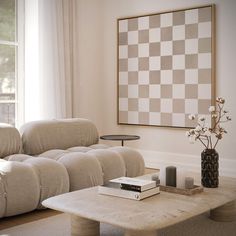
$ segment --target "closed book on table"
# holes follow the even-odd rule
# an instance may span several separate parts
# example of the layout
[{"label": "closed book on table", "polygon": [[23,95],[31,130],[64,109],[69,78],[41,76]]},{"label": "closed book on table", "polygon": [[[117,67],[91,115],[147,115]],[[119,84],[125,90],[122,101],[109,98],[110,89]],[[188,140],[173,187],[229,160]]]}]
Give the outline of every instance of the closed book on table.
[{"label": "closed book on table", "polygon": [[108,182],[113,183],[119,183],[121,188],[123,189],[136,191],[140,192],[156,187],[156,181],[140,179],[136,178],[125,177],[121,177],[119,178],[113,179]]},{"label": "closed book on table", "polygon": [[103,185],[98,187],[98,193],[117,197],[125,198],[135,200],[141,200],[148,197],[155,195],[160,193],[159,186],[157,187],[152,188],[148,190],[140,192],[128,190],[121,189],[118,184],[109,184],[107,185]]}]

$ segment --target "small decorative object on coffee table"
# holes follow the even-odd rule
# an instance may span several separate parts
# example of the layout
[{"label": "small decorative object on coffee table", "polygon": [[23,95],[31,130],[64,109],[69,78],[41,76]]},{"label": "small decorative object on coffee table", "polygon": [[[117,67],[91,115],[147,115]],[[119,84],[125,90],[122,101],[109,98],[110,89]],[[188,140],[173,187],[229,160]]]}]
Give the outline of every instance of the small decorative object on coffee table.
[{"label": "small decorative object on coffee table", "polygon": [[194,178],[189,176],[190,177],[186,176],[187,171],[182,168],[177,168],[173,166],[168,166],[168,167],[160,169],[160,171],[165,168],[166,172],[166,181],[162,181],[160,185],[160,190],[162,191],[183,195],[187,195],[189,196],[203,192],[203,187],[194,184]]},{"label": "small decorative object on coffee table", "polygon": [[191,177],[186,177],[185,180],[185,187],[186,189],[190,189],[194,188],[194,179]]},{"label": "small decorative object on coffee table", "polygon": [[202,186],[194,185],[193,186],[191,189],[185,188],[179,188],[170,186],[166,186],[160,185],[160,190],[166,192],[173,193],[181,195],[185,195],[189,196],[197,194],[202,193],[204,189]]},{"label": "small decorative object on coffee table", "polygon": [[[198,123],[195,129],[190,129],[192,130],[186,132],[186,134],[189,138],[191,143],[194,143],[194,141],[198,140],[204,145],[205,149],[201,154],[201,172],[202,176],[201,180],[203,187],[214,188],[218,187],[219,183],[219,155],[215,149],[217,144],[219,140],[223,138],[223,135],[228,132],[221,126],[221,124],[231,120],[230,116],[228,115],[228,111],[224,110],[225,99],[221,97],[216,99],[216,106],[210,106],[209,108],[210,116],[213,121],[212,127],[209,127],[206,121],[206,117],[202,116],[198,117]],[[189,119],[193,120],[195,119],[195,115],[189,115]]]},{"label": "small decorative object on coffee table", "polygon": [[140,139],[140,136],[134,135],[102,135],[104,136],[100,136],[100,139],[106,140],[117,141],[121,141],[121,145],[124,146],[124,141],[127,141]]},{"label": "small decorative object on coffee table", "polygon": [[172,166],[168,166],[167,168],[166,166],[166,186],[169,186],[176,187],[176,167]]}]

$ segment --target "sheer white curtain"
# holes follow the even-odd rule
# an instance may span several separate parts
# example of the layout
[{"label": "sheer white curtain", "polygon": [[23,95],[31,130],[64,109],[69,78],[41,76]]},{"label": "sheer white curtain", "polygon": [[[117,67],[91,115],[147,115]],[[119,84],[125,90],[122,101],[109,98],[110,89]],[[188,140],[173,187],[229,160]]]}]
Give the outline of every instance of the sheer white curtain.
[{"label": "sheer white curtain", "polygon": [[26,0],[25,5],[25,93],[25,121],[56,118],[67,118],[72,117],[73,97],[72,90],[73,92],[74,65],[76,64],[74,52],[75,48],[75,42],[74,38],[76,33],[74,25],[75,21],[75,8],[76,0]]}]

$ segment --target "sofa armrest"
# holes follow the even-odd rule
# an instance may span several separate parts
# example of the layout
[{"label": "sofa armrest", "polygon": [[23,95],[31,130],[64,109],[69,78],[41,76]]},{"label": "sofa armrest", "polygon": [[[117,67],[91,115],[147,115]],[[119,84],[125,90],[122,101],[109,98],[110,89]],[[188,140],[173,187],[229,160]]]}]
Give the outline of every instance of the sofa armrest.
[{"label": "sofa armrest", "polygon": [[14,154],[19,153],[19,152],[21,148],[21,139],[19,131],[14,127],[10,125],[6,124],[0,124],[0,158],[4,158],[6,156]]}]

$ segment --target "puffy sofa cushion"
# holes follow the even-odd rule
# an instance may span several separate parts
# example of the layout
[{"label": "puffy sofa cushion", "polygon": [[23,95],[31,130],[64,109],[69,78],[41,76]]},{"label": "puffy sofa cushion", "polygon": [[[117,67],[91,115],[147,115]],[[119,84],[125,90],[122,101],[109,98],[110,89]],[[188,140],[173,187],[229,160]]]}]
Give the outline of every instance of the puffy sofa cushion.
[{"label": "puffy sofa cushion", "polygon": [[1,160],[0,171],[0,192],[4,193],[0,195],[5,197],[0,197],[0,217],[16,215],[34,210],[37,206],[39,202],[39,196],[40,188],[37,175],[31,166],[25,163],[8,161],[2,162]]},{"label": "puffy sofa cushion", "polygon": [[91,121],[84,119],[78,118],[73,119],[51,120],[39,121],[35,121],[27,123],[20,128],[20,132],[22,135],[22,139],[23,149],[25,154],[34,155],[38,155],[46,151],[53,149],[66,149],[71,147],[80,146],[87,146],[95,144],[98,142],[98,134],[97,130],[95,126]]},{"label": "puffy sofa cushion", "polygon": [[126,168],[126,172],[125,175],[131,177],[135,177],[141,175],[143,175],[145,170],[145,164],[143,158],[141,154],[135,150],[127,147],[117,146],[114,147],[112,147],[108,149],[118,153],[122,156],[125,163]]},{"label": "puffy sofa cushion", "polygon": [[98,160],[91,155],[87,153],[77,152],[72,152],[62,156],[58,161],[59,162],[63,164],[67,170],[69,176],[70,184],[70,191],[73,191],[85,188],[99,185],[103,184],[103,174],[102,169]]},{"label": "puffy sofa cushion", "polygon": [[67,150],[56,149],[52,149],[54,150],[50,150],[43,153],[38,156],[40,157],[44,157],[49,158],[54,160],[58,160],[59,159],[64,155],[71,152],[67,151]]},{"label": "puffy sofa cushion", "polygon": [[0,217],[10,216],[20,214],[34,210],[37,208],[40,209],[42,208],[41,202],[46,199],[53,196],[64,193],[69,192],[69,177],[66,168],[60,163],[50,159],[39,157],[31,157],[26,155],[18,154],[10,157],[16,161],[7,161],[1,160],[0,163]]},{"label": "puffy sofa cushion", "polygon": [[21,139],[19,131],[16,128],[6,124],[0,124],[0,142],[1,146],[0,151],[0,158],[2,158],[9,155],[17,153],[19,153],[19,152],[21,148]]},{"label": "puffy sofa cushion", "polygon": [[40,194],[39,203],[37,207],[38,209],[42,208],[41,202],[46,199],[53,196],[68,192],[69,190],[69,179],[68,174],[65,167],[60,163],[56,162],[56,161],[40,157],[36,157],[38,158],[31,158],[24,161],[24,163],[26,163],[32,166],[37,175],[39,184],[40,186]]},{"label": "puffy sofa cushion", "polygon": [[116,152],[112,151],[108,149],[96,149],[98,150],[93,150],[88,152],[88,154],[93,155],[100,163],[102,169],[104,182],[106,184],[108,183],[110,179],[116,178],[121,176],[125,176],[126,171],[125,170],[125,164],[123,158]]},{"label": "puffy sofa cushion", "polygon": [[22,162],[30,158],[34,158],[32,156],[24,154],[15,154],[11,155],[7,157],[3,158],[6,160],[11,161],[15,161]]}]

